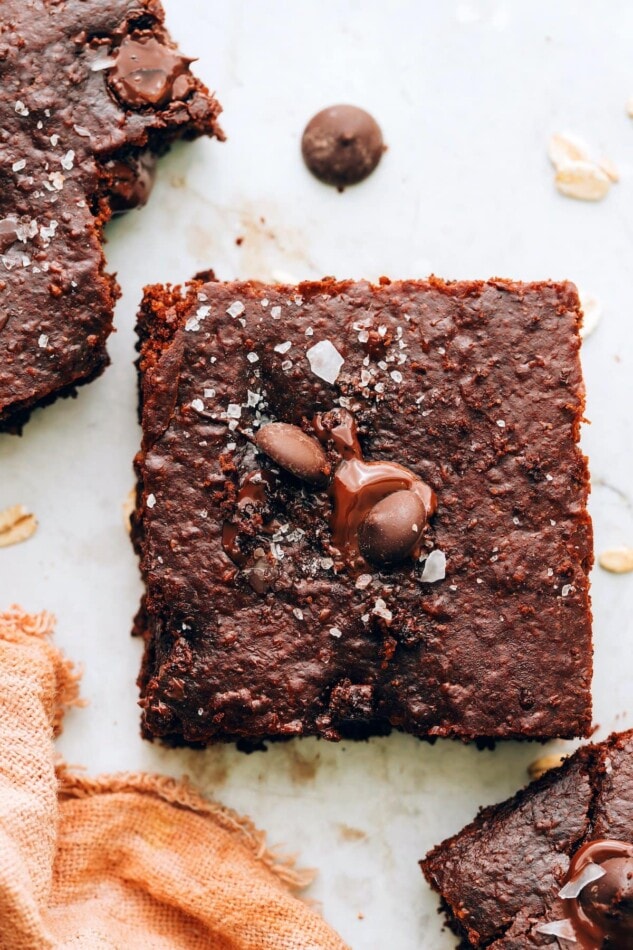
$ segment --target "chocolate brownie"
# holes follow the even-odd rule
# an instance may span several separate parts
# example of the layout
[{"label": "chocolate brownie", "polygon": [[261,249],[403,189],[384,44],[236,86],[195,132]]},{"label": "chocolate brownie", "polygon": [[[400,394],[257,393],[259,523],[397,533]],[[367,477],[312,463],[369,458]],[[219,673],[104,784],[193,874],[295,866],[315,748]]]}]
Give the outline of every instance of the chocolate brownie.
[{"label": "chocolate brownie", "polygon": [[141,680],[144,735],[191,743],[278,738],[313,734],[333,740],[398,729],[428,738],[447,736],[470,740],[586,735],[590,724],[591,639],[587,573],[593,560],[586,463],[577,444],[585,397],[578,356],[581,313],[572,284],[420,281],[370,283],[327,280],[291,286],[195,281],[182,290],[158,286],[147,288],[139,320],[143,442],[136,460],[138,491],[134,536],[147,592],[136,626],[147,644]]},{"label": "chocolate brownie", "polygon": [[33,409],[69,393],[100,374],[107,364],[106,340],[112,329],[113,306],[119,290],[113,278],[105,273],[101,244],[103,227],[113,210],[121,210],[142,202],[150,189],[153,160],[175,139],[207,134],[223,137],[216,121],[221,107],[189,70],[190,60],[180,54],[164,28],[162,6],[154,0],[3,0],[0,22],[0,430],[19,431]]},{"label": "chocolate brownie", "polygon": [[461,939],[460,946],[504,950],[525,950],[532,947],[549,946],[581,950],[622,949],[633,947],[633,731],[613,735],[603,743],[582,748],[556,769],[549,772],[508,801],[482,810],[472,824],[434,849],[420,864],[429,883],[439,892],[450,927]]}]

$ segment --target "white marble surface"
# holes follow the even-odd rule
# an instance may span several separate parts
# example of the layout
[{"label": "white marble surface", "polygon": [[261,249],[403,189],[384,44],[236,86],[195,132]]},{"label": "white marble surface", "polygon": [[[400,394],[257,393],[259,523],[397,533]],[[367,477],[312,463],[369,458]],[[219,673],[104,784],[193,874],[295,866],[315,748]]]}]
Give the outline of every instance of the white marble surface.
[{"label": "white marble surface", "polygon": [[[274,842],[300,852],[302,863],[321,869],[309,897],[321,902],[325,916],[357,950],[443,950],[454,946],[415,863],[425,850],[471,818],[479,805],[503,799],[525,781],[525,765],[540,753],[540,746],[509,744],[488,753],[441,741],[433,747],[399,735],[362,744],[289,743],[249,757],[225,747],[200,753],[164,751],[139,740],[135,684],[141,646],[128,636],[140,593],[136,563],[123,526],[121,505],[132,484],[131,460],[137,445],[133,320],[143,283],[184,279],[206,266],[222,276],[423,276],[431,269],[445,277],[572,278],[603,301],[604,320],[583,348],[592,424],[583,434],[594,481],[592,501],[597,549],[633,541],[632,257],[633,123],[624,110],[633,89],[633,6],[625,0],[435,3],[430,0],[164,0],[173,31],[187,52],[199,56],[198,71],[222,98],[228,143],[205,142],[177,149],[163,162],[151,206],[109,227],[108,257],[123,286],[109,371],[80,395],[37,414],[22,438],[0,437],[0,507],[21,502],[36,512],[41,526],[33,540],[0,552],[0,602],[56,611],[59,643],[85,667],[83,690],[90,706],[69,716],[60,747],[67,759],[95,771],[144,768],[188,774],[225,802],[252,815]],[[303,169],[297,149],[304,122],[319,108],[342,100],[364,105],[379,119],[390,147],[377,173],[363,185],[341,194],[317,184]],[[633,576],[617,577],[595,570],[595,717],[601,735],[630,724],[633,671]],[[576,203],[556,194],[545,150],[549,134],[567,127],[585,136],[619,165],[623,179],[600,205]]]}]

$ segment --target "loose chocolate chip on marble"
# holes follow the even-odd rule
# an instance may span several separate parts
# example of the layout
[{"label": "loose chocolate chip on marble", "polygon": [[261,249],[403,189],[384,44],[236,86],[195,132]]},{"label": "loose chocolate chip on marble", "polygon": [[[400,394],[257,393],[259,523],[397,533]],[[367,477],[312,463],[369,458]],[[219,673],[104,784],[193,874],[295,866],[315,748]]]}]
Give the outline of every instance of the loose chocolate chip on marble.
[{"label": "loose chocolate chip on marble", "polygon": [[325,485],[330,473],[330,467],[323,449],[317,440],[308,435],[298,427],[287,423],[275,422],[263,426],[254,438],[257,448],[284,469],[296,477],[313,485]]},{"label": "loose chocolate chip on marble", "polygon": [[349,105],[336,105],[323,110],[312,118],[304,130],[301,146],[304,160],[310,171],[322,182],[336,186],[341,190],[347,185],[358,183],[370,175],[379,163],[385,148],[380,127],[369,113],[357,107]]},{"label": "loose chocolate chip on marble", "polygon": [[138,38],[126,36],[116,52],[116,61],[109,74],[108,80],[110,85],[122,100],[133,107],[140,107],[149,105],[158,106],[164,105],[173,98],[183,97],[187,90],[184,80],[177,82],[187,71],[191,61],[152,37],[142,36]]},{"label": "loose chocolate chip on marble", "polygon": [[421,499],[411,491],[402,490],[390,494],[374,505],[360,526],[358,536],[360,553],[369,561],[378,564],[389,564],[404,560],[411,552],[419,540],[426,521],[426,512]]}]

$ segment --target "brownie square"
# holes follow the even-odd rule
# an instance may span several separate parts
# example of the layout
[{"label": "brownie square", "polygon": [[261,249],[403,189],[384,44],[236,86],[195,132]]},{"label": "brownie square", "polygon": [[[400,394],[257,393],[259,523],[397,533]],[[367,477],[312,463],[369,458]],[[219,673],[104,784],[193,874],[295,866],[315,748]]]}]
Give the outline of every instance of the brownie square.
[{"label": "brownie square", "polygon": [[[327,279],[293,286],[195,281],[184,288],[148,287],[139,316],[142,447],[136,459],[138,491],[133,533],[147,592],[135,628],[146,640],[140,684],[143,735],[193,744],[315,735],[334,740],[399,729],[423,738],[450,737],[472,740],[586,735],[590,726],[592,649],[587,574],[593,560],[586,462],[577,445],[584,401],[579,355],[580,306],[572,284],[416,281],[369,283]],[[346,450],[327,430],[333,416],[351,418],[358,431],[363,472],[402,465],[414,480],[403,486],[428,492],[412,555],[388,563],[351,557],[334,515],[343,512],[336,486]],[[309,477],[258,434],[273,422],[295,427],[322,458]],[[395,539],[387,511],[387,544]]]},{"label": "brownie square", "polygon": [[102,229],[112,213],[143,203],[150,190],[155,157],[165,151],[174,139],[209,134],[223,137],[216,120],[221,107],[189,70],[190,60],[179,53],[163,25],[163,10],[158,0],[3,0],[0,24],[0,430],[18,432],[34,408],[75,392],[75,388],[101,374],[108,361],[106,349],[118,288],[113,277],[103,272]]},{"label": "brownie square", "polygon": [[[420,864],[428,881],[440,895],[450,928],[461,938],[460,946],[512,950],[544,946],[595,950],[603,947],[624,950],[633,946],[633,731],[613,735],[603,743],[582,748],[564,763],[504,803],[484,809],[469,826],[431,851]],[[587,863],[594,866],[587,882],[574,899],[574,890],[564,885],[582,885],[581,870]]]}]

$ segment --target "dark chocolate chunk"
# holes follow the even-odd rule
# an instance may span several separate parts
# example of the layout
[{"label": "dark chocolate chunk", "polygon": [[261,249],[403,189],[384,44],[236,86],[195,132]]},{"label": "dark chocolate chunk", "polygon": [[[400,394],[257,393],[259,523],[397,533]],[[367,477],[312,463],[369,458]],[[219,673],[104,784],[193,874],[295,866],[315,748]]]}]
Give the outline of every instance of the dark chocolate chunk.
[{"label": "dark chocolate chunk", "polygon": [[280,422],[274,422],[263,426],[257,434],[254,441],[258,448],[284,469],[300,479],[314,485],[324,485],[327,481],[330,469],[324,450],[316,439],[311,437],[297,426]]},{"label": "dark chocolate chunk", "polygon": [[150,0],[66,0],[62,3],[25,0],[2,0],[0,16],[0,140],[3,153],[0,192],[0,314],[9,314],[11,319],[0,318],[0,430],[19,432],[34,407],[44,405],[97,377],[109,363],[106,347],[119,287],[107,272],[101,246],[103,228],[112,210],[121,210],[143,202],[149,193],[153,156],[163,154],[174,139],[210,134],[223,137],[217,122],[220,105],[188,70],[189,60],[179,54],[166,31],[160,3]]},{"label": "dark chocolate chunk", "polygon": [[586,843],[573,858],[566,879],[571,884],[581,879],[581,875],[589,869],[594,872],[595,877],[582,887],[579,894],[566,901],[566,909],[580,950],[591,950],[596,946],[633,946],[633,844],[609,839],[598,839]]},{"label": "dark chocolate chunk", "polygon": [[358,536],[360,552],[369,562],[377,564],[391,564],[404,560],[413,550],[421,537],[426,521],[426,511],[423,503],[413,491],[400,490],[390,494],[375,504],[360,526]]},{"label": "dark chocolate chunk", "polygon": [[[138,37],[125,36],[115,54],[115,62],[108,76],[110,85],[127,105],[136,107],[165,105],[171,98],[176,98],[174,91],[176,80],[187,73],[191,60],[182,56],[172,47],[159,41],[151,35],[142,35]],[[181,86],[175,91],[181,95],[187,93],[187,86]]]},{"label": "dark chocolate chunk", "polygon": [[304,160],[310,171],[322,182],[336,186],[341,190],[346,186],[360,182],[370,175],[379,163],[385,148],[380,127],[369,113],[357,107],[349,105],[337,105],[325,109],[314,116],[304,130],[301,146]]},{"label": "dark chocolate chunk", "polygon": [[104,170],[112,176],[108,194],[110,207],[113,213],[119,213],[142,207],[146,204],[152,190],[155,178],[156,168],[156,158],[152,155],[144,152],[139,155],[110,161],[104,166]]}]

